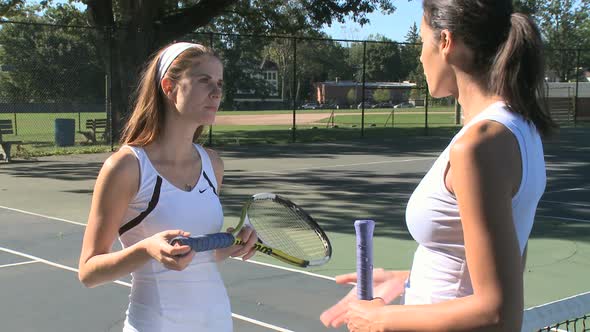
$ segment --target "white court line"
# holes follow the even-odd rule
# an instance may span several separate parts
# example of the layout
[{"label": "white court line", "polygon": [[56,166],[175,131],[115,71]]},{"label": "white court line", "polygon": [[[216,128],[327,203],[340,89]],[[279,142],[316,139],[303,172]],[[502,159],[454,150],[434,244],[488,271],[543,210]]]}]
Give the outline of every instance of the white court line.
[{"label": "white court line", "polygon": [[34,260],[30,261],[28,261],[16,263],[1,265],[0,264],[0,268],[11,267],[17,266],[30,264],[35,263],[39,263],[38,261]]},{"label": "white court line", "polygon": [[[280,266],[267,263],[258,262],[254,260],[248,260],[244,262],[263,265],[269,267],[307,275],[325,279],[334,280],[335,279],[322,275],[300,270],[292,269]],[[32,215],[53,220],[60,221],[72,224],[81,226],[86,227],[86,224],[81,223],[59,218],[44,215],[30,212],[22,210],[0,206],[0,208],[18,212],[20,213]],[[237,258],[236,259],[241,261],[241,259]]]},{"label": "white court line", "polygon": [[[60,264],[38,257],[6,248],[0,247],[0,251],[2,251],[23,257],[29,258],[34,260],[34,261],[43,263],[51,266],[70,271],[78,273],[79,270],[65,265]],[[281,332],[295,332],[290,330],[250,318],[237,314],[232,313],[232,317],[249,322],[250,323],[271,329]],[[115,280],[114,283],[125,286],[130,288],[132,284],[118,280]]]},{"label": "white court line", "polygon": [[63,222],[81,226],[85,227],[87,225],[86,224],[65,219],[54,217],[49,216],[31,212],[23,210],[2,206],[0,206],[0,208],[21,213],[40,217],[49,219]]},{"label": "white court line", "polygon": [[544,215],[538,215],[538,217],[555,219],[559,220],[570,221],[579,222],[590,223],[590,220],[585,219],[571,218],[554,216]]},{"label": "white court line", "polygon": [[570,188],[566,189],[561,189],[549,191],[546,191],[545,194],[555,193],[562,192],[573,191],[588,190],[588,188]]},{"label": "white court line", "polygon": [[401,160],[379,161],[375,162],[359,163],[348,164],[330,165],[309,167],[278,170],[249,171],[245,172],[240,172],[240,170],[226,170],[226,173],[239,172],[242,174],[267,173],[273,174],[277,174],[285,172],[310,170],[317,169],[336,168],[354,166],[360,166],[381,164],[392,163],[397,163],[419,161],[436,159],[436,157],[431,157],[429,158],[418,158]]},{"label": "white court line", "polygon": [[303,274],[319,278],[327,279],[328,280],[335,281],[335,278],[327,276],[317,274],[305,271],[284,267],[273,265],[274,264],[265,263],[257,261],[250,260],[246,261],[242,261],[242,259],[237,257],[230,257],[233,259],[242,262],[251,262],[249,263],[270,267],[285,270],[290,272],[294,272]]},{"label": "white court line", "polygon": [[[0,251],[2,251],[19,256],[31,259],[37,262],[43,263],[54,267],[66,270],[73,272],[78,273],[78,269],[73,268],[68,266],[53,262],[39,257],[24,253],[6,248],[0,247]],[[119,280],[115,280],[114,283],[126,286],[131,287],[131,284]]]}]

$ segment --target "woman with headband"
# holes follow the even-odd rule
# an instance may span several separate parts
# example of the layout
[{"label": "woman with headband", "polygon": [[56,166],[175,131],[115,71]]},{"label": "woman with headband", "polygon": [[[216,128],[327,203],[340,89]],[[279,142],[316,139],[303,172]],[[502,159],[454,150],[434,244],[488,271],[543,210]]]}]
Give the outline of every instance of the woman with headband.
[{"label": "woman with headband", "polygon": [[[155,331],[232,331],[232,321],[229,300],[216,263],[230,256],[248,259],[253,256],[257,236],[251,228],[246,227],[238,234],[247,244],[209,252],[196,254],[187,246],[170,246],[169,240],[180,235],[185,236],[220,232],[223,222],[223,213],[219,198],[224,169],[222,161],[216,152],[194,143],[206,126],[213,123],[220,104],[223,80],[223,67],[219,58],[208,48],[198,44],[186,43],[174,43],[160,50],[148,63],[140,79],[134,110],[122,133],[121,149],[106,160],[97,178],[79,263],[79,278],[85,286],[92,287],[119,279],[132,273],[132,287],[123,330],[144,332]],[[111,248],[118,235],[123,250],[113,252]]]}]

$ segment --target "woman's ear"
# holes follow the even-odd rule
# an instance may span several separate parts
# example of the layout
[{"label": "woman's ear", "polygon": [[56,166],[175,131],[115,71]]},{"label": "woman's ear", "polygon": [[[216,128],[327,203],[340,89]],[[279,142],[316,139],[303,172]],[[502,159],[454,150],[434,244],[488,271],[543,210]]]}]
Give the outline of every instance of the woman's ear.
[{"label": "woman's ear", "polygon": [[174,83],[170,78],[166,77],[164,77],[161,81],[161,85],[163,94],[167,97],[170,98],[172,98],[172,94],[174,90]]},{"label": "woman's ear", "polygon": [[449,56],[454,46],[454,42],[453,35],[449,30],[445,29],[440,32],[440,45],[439,43],[440,52],[446,60]]}]

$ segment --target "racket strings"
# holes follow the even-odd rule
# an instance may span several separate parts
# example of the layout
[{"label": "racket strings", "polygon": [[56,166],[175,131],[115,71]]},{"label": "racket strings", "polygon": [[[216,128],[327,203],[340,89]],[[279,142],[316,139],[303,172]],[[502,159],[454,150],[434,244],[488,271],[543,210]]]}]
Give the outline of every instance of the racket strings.
[{"label": "racket strings", "polygon": [[327,254],[327,249],[321,237],[316,231],[315,227],[307,222],[307,218],[303,213],[274,201],[266,200],[264,201],[255,201],[250,207],[248,211],[248,217],[259,237],[266,244],[280,250],[292,256],[308,260],[312,260],[324,258]]}]

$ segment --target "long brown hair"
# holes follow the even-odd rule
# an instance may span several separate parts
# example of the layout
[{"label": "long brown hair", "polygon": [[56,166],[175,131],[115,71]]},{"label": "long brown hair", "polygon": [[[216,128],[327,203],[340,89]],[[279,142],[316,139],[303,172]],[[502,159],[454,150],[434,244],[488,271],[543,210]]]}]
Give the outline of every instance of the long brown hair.
[{"label": "long brown hair", "polygon": [[[142,72],[136,92],[136,99],[132,114],[123,129],[120,141],[121,145],[145,146],[151,143],[161,135],[165,116],[165,97],[163,93],[158,75],[159,58],[168,45],[155,53],[146,64]],[[209,56],[218,57],[210,48],[196,43],[197,47],[192,47],[184,51],[172,62],[165,75],[165,76],[176,82],[185,70],[194,65],[196,59],[203,56]],[[197,140],[204,130],[203,126],[199,126],[194,135],[194,141]]]},{"label": "long brown hair", "polygon": [[483,84],[487,90],[504,98],[510,109],[533,123],[541,135],[549,136],[557,127],[546,107],[544,97],[544,65],[543,44],[539,30],[529,16],[513,12],[512,0],[423,0],[424,17],[426,22],[435,31],[435,35],[438,39],[442,30],[448,30],[461,40],[473,51],[474,57],[470,70]]}]

